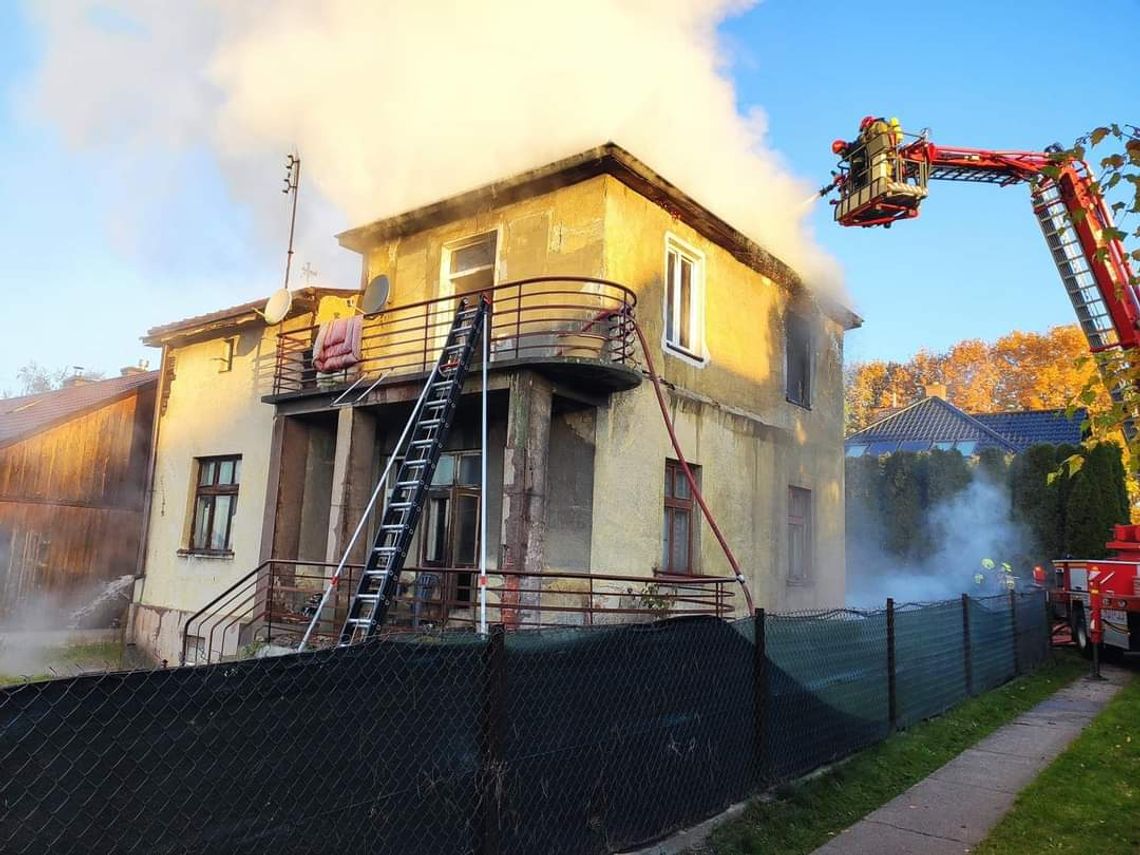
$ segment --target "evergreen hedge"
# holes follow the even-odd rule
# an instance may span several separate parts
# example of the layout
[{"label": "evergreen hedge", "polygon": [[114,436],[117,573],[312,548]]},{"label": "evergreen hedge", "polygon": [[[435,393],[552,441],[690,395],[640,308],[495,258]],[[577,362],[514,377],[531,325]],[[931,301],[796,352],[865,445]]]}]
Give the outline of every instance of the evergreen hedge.
[{"label": "evergreen hedge", "polygon": [[[930,511],[966,488],[976,476],[1009,488],[1011,520],[1023,525],[1030,541],[1029,553],[1020,557],[1027,563],[1040,564],[1062,557],[1103,558],[1113,524],[1131,521],[1125,471],[1120,447],[1110,441],[1088,447],[1037,445],[1011,459],[996,449],[985,449],[969,461],[956,451],[901,452],[879,457],[864,456],[846,459],[846,517],[849,561],[856,564],[878,553],[919,562],[933,555],[941,537],[931,524]],[[1067,468],[1061,464],[1074,455],[1080,463]]]}]

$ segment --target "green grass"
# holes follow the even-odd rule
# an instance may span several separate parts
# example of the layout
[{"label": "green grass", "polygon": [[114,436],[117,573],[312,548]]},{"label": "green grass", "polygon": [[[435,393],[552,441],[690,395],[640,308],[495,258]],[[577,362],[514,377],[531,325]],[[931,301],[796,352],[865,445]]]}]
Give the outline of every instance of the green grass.
[{"label": "green grass", "polygon": [[96,643],[64,646],[45,651],[37,657],[38,665],[31,670],[36,673],[8,673],[0,672],[0,686],[72,676],[89,671],[108,670],[116,670],[120,668],[123,654],[123,645],[118,642],[102,642]]},{"label": "green grass", "polygon": [[1140,852],[1140,714],[1140,681],[1134,679],[1118,694],[1077,740],[1017,797],[1014,807],[975,852],[993,855],[1052,852],[1085,852],[1109,855]]},{"label": "green grass", "polygon": [[752,802],[741,816],[715,830],[703,850],[728,855],[740,853],[807,853],[827,842],[830,838],[915,784],[969,747],[1088,670],[1086,661],[1066,650],[1035,672],[979,697],[968,700],[946,713],[895,735],[812,779],[780,789],[773,800]]}]

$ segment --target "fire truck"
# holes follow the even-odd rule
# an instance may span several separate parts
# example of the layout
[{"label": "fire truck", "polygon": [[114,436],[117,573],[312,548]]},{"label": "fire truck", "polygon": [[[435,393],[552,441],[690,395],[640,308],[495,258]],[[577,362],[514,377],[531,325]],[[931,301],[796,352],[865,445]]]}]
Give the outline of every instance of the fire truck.
[{"label": "fire truck", "polygon": [[[1086,162],[1062,156],[1059,146],[1039,153],[937,146],[925,131],[917,135],[904,132],[896,118],[864,117],[855,140],[835,139],[831,150],[840,158],[833,182],[819,191],[822,196],[838,190],[838,198],[833,201],[835,222],[848,227],[890,227],[896,222],[917,217],[932,180],[1004,185],[1023,184],[1029,186],[1031,206],[1092,353],[1130,353],[1140,349],[1140,297],[1127,252],[1116,234],[1111,213]],[[1049,596],[1052,610],[1067,623],[1076,647],[1089,656],[1102,646],[1107,651],[1140,651],[1140,526],[1117,525],[1106,547],[1115,557],[1104,560],[1054,560],[1055,581]],[[1112,399],[1131,407],[1132,396],[1106,376]],[[1130,412],[1123,428],[1130,439],[1134,433],[1137,413]]]}]

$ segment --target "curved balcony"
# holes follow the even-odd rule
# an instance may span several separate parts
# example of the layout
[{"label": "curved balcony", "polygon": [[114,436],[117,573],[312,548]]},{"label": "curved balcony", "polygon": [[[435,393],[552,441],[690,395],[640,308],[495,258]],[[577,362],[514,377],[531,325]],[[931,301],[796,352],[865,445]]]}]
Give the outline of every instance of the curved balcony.
[{"label": "curved balcony", "polygon": [[[490,370],[530,364],[557,378],[588,385],[592,390],[619,391],[636,387],[642,378],[634,362],[633,314],[637,296],[628,288],[615,282],[583,276],[541,276],[500,284],[484,292],[491,298],[490,345]],[[392,307],[363,316],[360,361],[351,370],[320,374],[313,364],[313,346],[320,327],[316,325],[279,334],[271,399],[340,391],[354,384],[361,387],[406,381],[427,373],[433,367],[453,320],[460,294]]]}]

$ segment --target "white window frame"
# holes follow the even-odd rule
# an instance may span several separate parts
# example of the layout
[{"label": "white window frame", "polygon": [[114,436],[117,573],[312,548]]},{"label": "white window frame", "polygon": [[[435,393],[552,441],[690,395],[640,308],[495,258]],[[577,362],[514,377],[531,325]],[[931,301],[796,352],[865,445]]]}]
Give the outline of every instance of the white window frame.
[{"label": "white window frame", "polygon": [[[663,328],[662,339],[663,352],[698,366],[703,366],[708,360],[705,330],[705,304],[706,300],[705,273],[705,254],[671,233],[666,233],[663,258],[662,277],[663,284],[662,317]],[[686,259],[692,267],[690,298],[690,340],[695,339],[695,347],[685,347],[680,344],[680,313],[675,313],[673,329],[669,327],[669,303],[675,298],[680,301],[680,264],[675,267],[675,281],[668,282],[669,256],[674,253]]]},{"label": "white window frame", "polygon": [[453,282],[455,275],[451,271],[451,262],[453,253],[479,243],[493,236],[495,243],[494,261],[490,267],[484,266],[464,271],[463,276],[489,269],[492,269],[492,287],[500,284],[502,237],[502,228],[498,226],[461,238],[446,242],[443,246],[441,254],[440,279],[440,297],[454,296],[456,292]]}]

